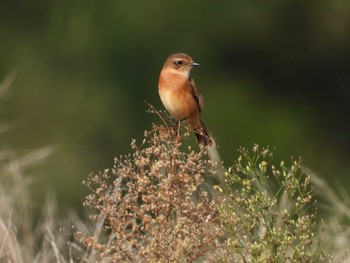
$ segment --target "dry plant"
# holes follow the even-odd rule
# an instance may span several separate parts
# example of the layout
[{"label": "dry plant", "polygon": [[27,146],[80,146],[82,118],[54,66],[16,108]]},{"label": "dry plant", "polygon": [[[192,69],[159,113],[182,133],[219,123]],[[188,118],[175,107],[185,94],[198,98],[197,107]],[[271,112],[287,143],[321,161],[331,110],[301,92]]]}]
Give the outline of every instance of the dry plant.
[{"label": "dry plant", "polygon": [[[75,237],[89,248],[99,251],[102,260],[109,262],[191,262],[204,256],[209,251],[215,249],[217,240],[223,233],[218,217],[217,205],[218,201],[216,197],[211,199],[206,189],[201,188],[204,176],[214,176],[217,170],[217,164],[208,159],[205,149],[197,152],[189,148],[185,151],[181,150],[181,141],[174,130],[167,127],[153,125],[153,132],[146,132],[143,145],[139,148],[134,140],[131,144],[132,154],[116,159],[114,168],[97,175],[91,175],[85,183],[91,191],[84,204],[96,210],[97,214],[91,216],[92,219],[102,223],[106,234],[99,237],[89,235],[78,231]],[[187,132],[184,137],[188,136]]]},{"label": "dry plant", "polygon": [[[336,251],[337,255],[347,251],[343,248],[330,250],[331,246],[325,242],[332,236],[327,230],[329,222],[323,224],[317,212],[315,188],[308,171],[300,160],[292,160],[290,167],[283,162],[278,165],[272,165],[272,150],[255,145],[251,151],[240,147],[240,156],[235,164],[225,172],[226,184],[210,190],[203,186],[204,178],[216,176],[224,169],[222,165],[210,160],[206,148],[196,152],[189,148],[183,150],[182,141],[188,137],[188,130],[181,139],[178,130],[171,127],[154,125],[152,132],[145,132],[145,139],[140,147],[133,140],[131,144],[132,154],[116,159],[114,168],[103,172],[98,175],[92,175],[84,182],[92,192],[86,198],[85,205],[96,211],[90,217],[97,222],[97,231],[91,235],[86,231],[76,231],[75,238],[90,251],[84,257],[86,261],[121,262],[340,262],[346,255],[331,257],[329,251]],[[168,117],[157,112],[165,124]],[[350,229],[345,226],[341,229]]]},{"label": "dry plant", "polygon": [[267,148],[261,150],[256,144],[252,151],[242,148],[240,150],[240,156],[238,160],[226,173],[228,185],[225,196],[225,201],[221,207],[221,219],[227,231],[227,238],[223,243],[220,251],[215,258],[221,258],[223,262],[327,262],[331,259],[325,252],[320,239],[319,226],[320,221],[317,215],[316,201],[314,197],[315,186],[311,183],[311,178],[304,171],[301,160],[293,160],[290,168],[282,161],[278,168],[271,164],[272,158],[272,152]]}]

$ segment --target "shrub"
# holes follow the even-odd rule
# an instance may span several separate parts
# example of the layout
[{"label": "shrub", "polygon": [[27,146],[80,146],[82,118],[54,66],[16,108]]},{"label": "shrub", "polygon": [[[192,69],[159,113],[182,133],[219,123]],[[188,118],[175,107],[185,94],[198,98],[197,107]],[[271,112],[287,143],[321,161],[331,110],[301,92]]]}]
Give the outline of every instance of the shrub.
[{"label": "shrub", "polygon": [[267,148],[260,149],[256,144],[251,152],[243,147],[239,151],[241,155],[238,160],[226,173],[227,183],[225,201],[220,209],[222,222],[227,232],[227,239],[222,243],[221,257],[226,262],[323,262],[330,259],[320,247],[319,222],[314,194],[315,187],[311,182],[311,178],[304,172],[302,160],[293,160],[290,167],[286,166],[284,162],[280,163],[279,168],[271,164],[272,160],[272,152]]},{"label": "shrub", "polygon": [[131,142],[132,154],[116,159],[114,169],[105,171],[99,175],[92,175],[85,183],[91,191],[84,204],[95,209],[98,213],[91,216],[93,220],[105,222],[103,227],[107,234],[103,237],[92,237],[81,232],[77,232],[77,238],[88,247],[99,251],[102,259],[107,261],[122,262],[191,262],[203,256],[210,250],[214,250],[216,246],[216,241],[223,233],[222,227],[218,220],[217,201],[216,196],[211,201],[207,190],[201,188],[205,176],[215,175],[217,164],[209,160],[205,150],[195,152],[190,148],[186,151],[180,150],[181,142],[178,138],[175,131],[162,126],[154,126],[152,132],[146,132],[144,144],[140,150],[135,141]]},{"label": "shrub", "polygon": [[[289,167],[282,161],[278,166],[272,163],[273,152],[268,148],[261,148],[256,144],[251,151],[244,148],[239,149],[240,155],[236,163],[226,171],[222,163],[217,161],[216,149],[201,149],[195,152],[191,148],[185,149],[181,142],[189,136],[189,129],[181,138],[178,130],[167,126],[165,121],[168,116],[161,114],[151,107],[151,112],[158,113],[166,126],[154,126],[151,132],[145,132],[145,139],[139,148],[134,139],[131,144],[131,154],[116,159],[113,170],[106,170],[98,175],[91,175],[84,183],[91,191],[84,204],[96,211],[90,217],[102,226],[103,232],[92,235],[82,231],[76,231],[75,236],[78,241],[93,251],[98,251],[100,260],[118,262],[191,262],[195,261],[218,262],[323,262],[330,261],[331,257],[325,252],[327,246],[321,246],[321,221],[317,213],[316,200],[314,196],[315,188],[301,160],[293,160]],[[204,186],[205,178],[222,177],[225,177],[225,183],[219,186]]]}]

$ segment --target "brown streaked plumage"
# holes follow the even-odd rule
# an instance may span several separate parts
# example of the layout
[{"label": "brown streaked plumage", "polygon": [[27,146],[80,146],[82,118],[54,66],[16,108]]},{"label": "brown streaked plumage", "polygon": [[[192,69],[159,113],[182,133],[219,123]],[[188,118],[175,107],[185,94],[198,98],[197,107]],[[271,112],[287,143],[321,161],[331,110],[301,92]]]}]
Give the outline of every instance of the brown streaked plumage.
[{"label": "brown streaked plumage", "polygon": [[163,66],[159,79],[158,88],[160,97],[163,104],[169,113],[178,121],[185,121],[194,131],[197,141],[200,146],[214,146],[215,142],[209,133],[202,120],[200,115],[204,105],[203,99],[194,81],[190,76],[190,72],[193,66],[198,66],[189,55],[182,53],[175,53],[168,57]]}]

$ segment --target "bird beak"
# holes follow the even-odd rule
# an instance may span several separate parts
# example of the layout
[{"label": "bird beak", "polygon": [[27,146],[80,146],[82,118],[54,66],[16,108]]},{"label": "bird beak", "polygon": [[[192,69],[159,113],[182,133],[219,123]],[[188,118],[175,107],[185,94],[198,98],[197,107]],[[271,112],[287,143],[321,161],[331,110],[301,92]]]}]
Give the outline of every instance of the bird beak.
[{"label": "bird beak", "polygon": [[199,66],[201,64],[193,62],[189,65],[192,66]]}]

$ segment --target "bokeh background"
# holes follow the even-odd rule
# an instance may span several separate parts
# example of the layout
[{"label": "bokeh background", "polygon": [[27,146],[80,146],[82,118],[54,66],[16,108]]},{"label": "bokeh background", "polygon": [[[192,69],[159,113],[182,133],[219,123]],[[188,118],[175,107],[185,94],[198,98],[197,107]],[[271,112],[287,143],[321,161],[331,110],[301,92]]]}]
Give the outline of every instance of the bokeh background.
[{"label": "bokeh background", "polygon": [[202,65],[193,70],[193,76],[204,98],[205,104],[203,118],[220,146],[219,151],[226,165],[230,165],[237,156],[237,148],[241,146],[250,147],[255,143],[276,147],[276,160],[302,156],[308,166],[332,184],[342,184],[346,189],[350,184],[350,136],[350,0],[323,0],[213,1],[209,0],[173,1],[156,0],[142,1],[120,0],[84,1],[72,0],[50,1],[46,0],[28,1],[23,0],[11,1],[0,0],[0,77],[2,81],[11,73],[15,75],[10,94],[1,106],[1,123],[11,123],[15,126],[3,136],[2,147],[18,150],[18,154],[50,145],[55,147],[55,153],[32,171],[32,191],[39,208],[48,192],[55,191],[61,207],[74,207],[79,210],[87,190],[81,183],[89,173],[112,167],[114,157],[128,153],[131,138],[142,140],[144,130],[150,129],[152,122],[161,122],[155,115],[146,113],[146,101],[158,108],[163,109],[156,89],[159,73],[166,57],[175,52],[186,52]]}]

